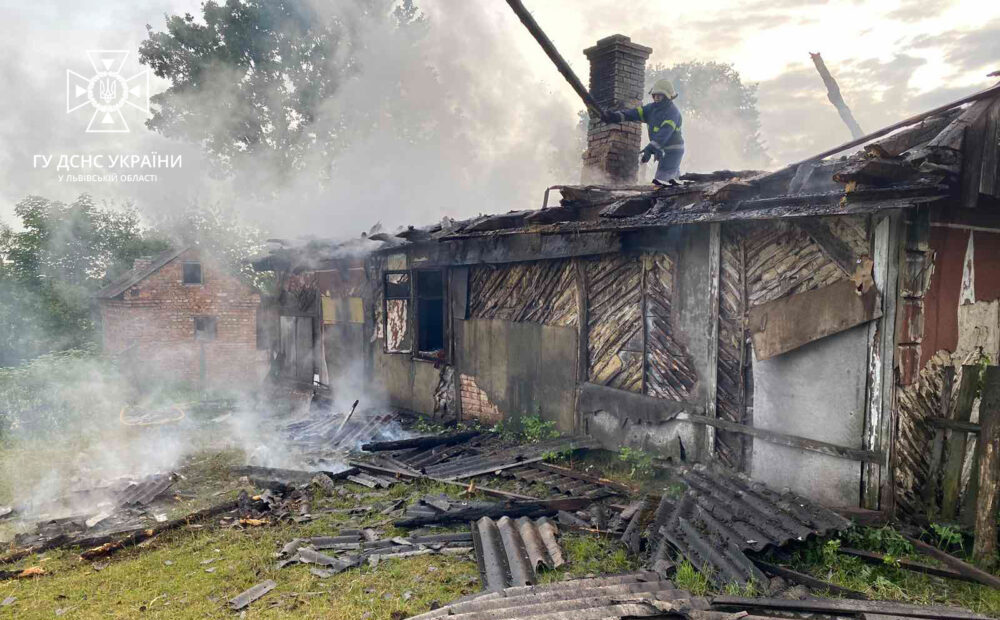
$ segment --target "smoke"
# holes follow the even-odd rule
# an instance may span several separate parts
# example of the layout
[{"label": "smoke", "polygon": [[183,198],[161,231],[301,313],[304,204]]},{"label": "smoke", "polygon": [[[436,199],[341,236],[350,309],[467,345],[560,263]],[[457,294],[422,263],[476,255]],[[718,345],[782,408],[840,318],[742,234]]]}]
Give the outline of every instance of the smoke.
[{"label": "smoke", "polygon": [[[564,97],[555,97],[522,70],[527,61],[509,47],[509,33],[478,3],[419,3],[426,12],[426,22],[400,27],[393,21],[359,13],[354,2],[315,3],[320,20],[335,18],[351,24],[350,35],[330,53],[329,79],[340,83],[333,95],[321,102],[301,142],[318,136],[313,148],[305,148],[291,175],[282,153],[262,149],[245,156],[232,156],[233,177],[216,183],[215,193],[239,203],[241,211],[278,235],[316,234],[335,238],[355,237],[380,221],[390,231],[407,224],[422,225],[440,220],[442,216],[457,218],[535,206],[545,185],[579,178],[581,145],[576,116],[568,113]],[[230,89],[214,86],[201,94],[185,95],[174,102],[193,110],[200,126],[215,129],[230,127],[234,93]],[[237,78],[230,69],[219,69],[208,81],[214,84],[233,83]],[[348,52],[358,72],[344,79],[342,65]],[[275,92],[262,98],[279,102],[286,93]],[[333,135],[332,147],[323,139]]]}]

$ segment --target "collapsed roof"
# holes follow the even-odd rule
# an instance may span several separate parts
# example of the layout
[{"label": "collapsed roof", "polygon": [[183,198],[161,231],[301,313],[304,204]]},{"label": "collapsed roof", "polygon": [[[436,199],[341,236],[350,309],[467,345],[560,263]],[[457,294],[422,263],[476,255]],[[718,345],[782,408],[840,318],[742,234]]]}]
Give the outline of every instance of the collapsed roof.
[{"label": "collapsed roof", "polygon": [[[985,148],[985,136],[999,132],[1000,88],[999,84],[977,94],[917,116],[775,172],[721,170],[710,173],[691,173],[681,176],[678,184],[666,187],[649,186],[556,185],[547,189],[541,209],[482,215],[462,221],[445,218],[439,223],[421,227],[410,226],[394,234],[374,231],[344,243],[314,241],[295,248],[284,247],[253,263],[259,269],[302,267],[347,256],[358,258],[372,252],[393,251],[409,245],[473,238],[492,238],[515,235],[627,231],[699,223],[847,215],[913,207],[958,197],[975,202],[982,193],[1000,205],[1000,175],[995,159],[996,148]],[[549,194],[554,188],[562,194],[558,205],[548,206]],[[838,152],[864,145],[851,155],[832,157]]]}]

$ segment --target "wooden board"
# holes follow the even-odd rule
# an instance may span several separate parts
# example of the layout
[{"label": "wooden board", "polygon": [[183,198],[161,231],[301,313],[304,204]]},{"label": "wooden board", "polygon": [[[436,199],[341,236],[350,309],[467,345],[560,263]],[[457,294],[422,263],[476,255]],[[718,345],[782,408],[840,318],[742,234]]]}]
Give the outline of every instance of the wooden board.
[{"label": "wooden board", "polygon": [[803,437],[781,433],[700,415],[680,415],[675,419],[688,421],[699,424],[704,424],[732,432],[746,434],[763,440],[778,445],[810,451],[830,456],[869,463],[881,463],[882,454],[873,451],[847,447]]},{"label": "wooden board", "polygon": [[855,283],[850,280],[840,280],[828,286],[772,301],[751,308],[749,314],[749,328],[753,342],[755,359],[765,360],[795,349],[815,340],[840,332],[880,317],[881,313],[878,292],[873,288],[860,296],[855,290]]}]

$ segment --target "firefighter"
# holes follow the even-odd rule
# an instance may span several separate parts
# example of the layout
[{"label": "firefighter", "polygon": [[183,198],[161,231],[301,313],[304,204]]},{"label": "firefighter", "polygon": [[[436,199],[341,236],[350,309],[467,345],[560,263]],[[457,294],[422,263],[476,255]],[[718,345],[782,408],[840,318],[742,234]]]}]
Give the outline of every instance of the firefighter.
[{"label": "firefighter", "polygon": [[648,124],[649,143],[641,152],[641,162],[646,164],[652,156],[659,163],[652,183],[664,186],[679,176],[679,165],[684,153],[684,142],[681,131],[682,120],[680,112],[673,102],[677,94],[671,82],[666,79],[659,79],[649,92],[652,96],[653,102],[636,108],[623,111],[604,111],[601,116],[604,123],[619,123],[627,121],[638,121]]}]

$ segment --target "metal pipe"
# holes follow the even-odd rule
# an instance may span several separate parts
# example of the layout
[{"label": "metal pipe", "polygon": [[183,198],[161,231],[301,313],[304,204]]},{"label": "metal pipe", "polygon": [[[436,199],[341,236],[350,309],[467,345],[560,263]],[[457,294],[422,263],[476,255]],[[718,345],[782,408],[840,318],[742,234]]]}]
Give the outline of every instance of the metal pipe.
[{"label": "metal pipe", "polygon": [[585,87],[559,52],[520,0],[507,0],[508,4],[555,65],[558,70],[581,98],[587,107],[594,113],[601,115],[601,107]]}]

